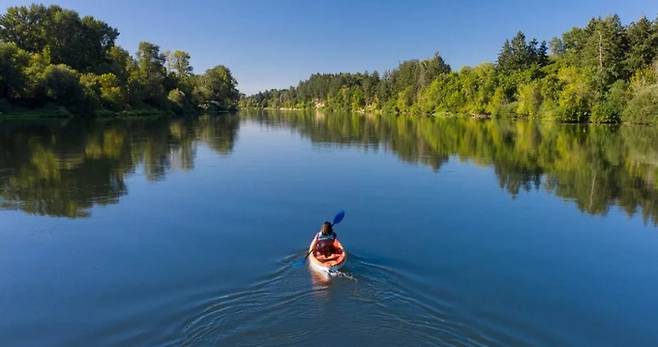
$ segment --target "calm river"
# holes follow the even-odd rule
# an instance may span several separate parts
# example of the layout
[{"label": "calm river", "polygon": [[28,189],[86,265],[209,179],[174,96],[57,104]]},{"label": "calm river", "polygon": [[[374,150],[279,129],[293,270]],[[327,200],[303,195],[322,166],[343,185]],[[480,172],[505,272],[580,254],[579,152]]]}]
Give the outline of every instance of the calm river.
[{"label": "calm river", "polygon": [[[426,345],[489,346],[521,345],[658,346],[658,128],[567,125],[547,123],[389,117],[293,112],[252,113],[185,119],[11,121],[0,122],[0,344],[4,346],[293,345],[320,346],[364,345]],[[335,229],[351,256],[341,275],[328,281],[314,274],[300,260],[319,225],[343,208],[347,216]]]}]

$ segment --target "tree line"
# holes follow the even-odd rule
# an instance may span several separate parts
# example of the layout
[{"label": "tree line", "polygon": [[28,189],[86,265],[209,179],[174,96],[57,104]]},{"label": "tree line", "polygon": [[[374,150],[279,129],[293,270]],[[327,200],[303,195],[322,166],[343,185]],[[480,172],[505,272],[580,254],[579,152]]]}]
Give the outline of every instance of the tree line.
[{"label": "tree line", "polygon": [[269,90],[241,99],[241,107],[274,108],[319,108],[393,114],[427,115],[456,114],[491,115],[497,117],[531,117],[551,119],[566,122],[586,122],[617,123],[621,122],[658,123],[658,19],[651,21],[645,17],[624,26],[619,17],[614,15],[603,18],[592,18],[584,28],[574,28],[547,43],[527,38],[522,31],[504,42],[495,63],[487,63],[454,71],[437,52],[431,59],[404,61],[395,69],[382,73],[355,73],[315,74],[295,87]]},{"label": "tree line", "polygon": [[237,82],[227,67],[219,65],[209,69],[202,74],[195,74],[190,63],[190,53],[178,50],[162,52],[157,44],[141,42],[134,57],[126,50],[115,44],[119,31],[108,24],[89,16],[81,17],[77,12],[56,6],[32,5],[11,7],[0,16],[0,112],[9,112],[28,109],[57,109],[81,115],[90,115],[162,111],[170,113],[206,112],[236,110],[239,96],[236,86]]}]

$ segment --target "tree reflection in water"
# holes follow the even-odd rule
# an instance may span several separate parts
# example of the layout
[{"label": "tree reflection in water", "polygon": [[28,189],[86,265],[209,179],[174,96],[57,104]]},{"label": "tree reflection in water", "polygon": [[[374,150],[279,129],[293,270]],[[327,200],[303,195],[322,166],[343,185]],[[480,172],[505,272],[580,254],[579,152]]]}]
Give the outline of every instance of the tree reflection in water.
[{"label": "tree reflection in water", "polygon": [[230,153],[238,130],[239,122],[237,116],[231,115],[170,120],[161,118],[151,119],[92,121],[74,120],[16,124],[0,124],[0,205],[7,209],[20,209],[31,214],[72,217],[86,217],[91,206],[116,203],[126,192],[125,178],[141,164],[148,180],[162,179],[170,168],[193,169],[197,146],[202,143],[222,154]]},{"label": "tree reflection in water", "polygon": [[85,217],[92,206],[116,203],[127,190],[124,180],[140,166],[149,180],[162,179],[171,168],[192,170],[198,145],[202,143],[218,153],[227,154],[232,151],[241,118],[255,121],[263,126],[294,129],[314,143],[336,146],[346,145],[389,150],[406,162],[423,164],[437,170],[452,157],[469,161],[477,165],[493,167],[501,187],[514,196],[523,191],[542,189],[575,202],[580,210],[593,214],[606,214],[610,206],[619,206],[630,215],[641,213],[645,221],[658,224],[658,128],[643,126],[570,125],[544,122],[491,120],[483,121],[461,118],[393,117],[340,113],[324,114],[316,112],[246,112],[239,115],[177,119],[150,119],[95,121],[55,121],[48,124],[0,124],[0,205],[4,208],[20,209],[32,214],[73,217]]},{"label": "tree reflection in water", "polygon": [[397,154],[403,161],[428,165],[437,171],[451,156],[480,165],[493,167],[501,187],[514,196],[522,190],[545,189],[563,198],[575,201],[580,210],[592,214],[606,214],[610,206],[620,206],[630,215],[640,212],[645,220],[658,224],[658,129],[650,126],[624,126],[561,124],[552,122],[496,120],[486,121],[456,117],[392,117],[337,113],[325,115],[315,112],[270,112],[244,113],[249,117],[269,126],[294,128],[315,143],[350,144],[376,149],[382,147]]}]

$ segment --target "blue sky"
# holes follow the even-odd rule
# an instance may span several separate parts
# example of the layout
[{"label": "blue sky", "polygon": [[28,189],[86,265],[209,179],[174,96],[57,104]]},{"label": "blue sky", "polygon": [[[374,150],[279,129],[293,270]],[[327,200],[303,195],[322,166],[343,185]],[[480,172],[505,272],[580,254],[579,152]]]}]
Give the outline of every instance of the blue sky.
[{"label": "blue sky", "polygon": [[[227,65],[239,81],[239,89],[248,94],[271,88],[286,88],[316,72],[354,72],[392,69],[402,60],[429,57],[437,50],[454,68],[494,60],[504,40],[520,29],[529,36],[547,40],[575,26],[584,26],[591,17],[618,13],[626,24],[644,15],[654,20],[658,14],[658,0],[572,0],[518,1],[514,0],[488,1],[347,1],[343,0],[273,1],[245,1],[93,0],[43,1],[46,5],[53,3],[105,21],[120,30],[119,44],[134,54],[139,41],[145,40],[158,44],[162,50],[180,49],[190,52],[196,73],[218,64]],[[28,4],[33,1],[0,0],[0,8],[3,12],[7,6]]]}]

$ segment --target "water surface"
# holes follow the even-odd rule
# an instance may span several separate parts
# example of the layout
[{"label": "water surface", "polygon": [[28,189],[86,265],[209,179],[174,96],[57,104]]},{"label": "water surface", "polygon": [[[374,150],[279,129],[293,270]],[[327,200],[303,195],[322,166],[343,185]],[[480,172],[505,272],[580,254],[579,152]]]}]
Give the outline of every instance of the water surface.
[{"label": "water surface", "polygon": [[[94,121],[0,122],[0,341],[7,345],[333,345],[344,343],[367,345],[657,345],[658,277],[658,130],[649,127],[561,125],[550,123],[375,117],[344,114],[247,112],[237,115],[169,120],[157,119]],[[315,230],[341,208],[348,214],[336,230],[351,255],[342,275],[329,281],[298,265]]]}]

